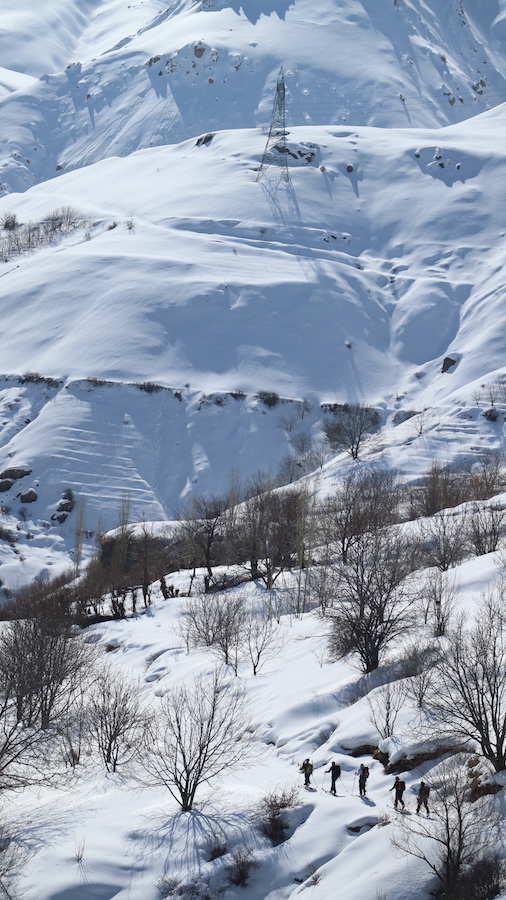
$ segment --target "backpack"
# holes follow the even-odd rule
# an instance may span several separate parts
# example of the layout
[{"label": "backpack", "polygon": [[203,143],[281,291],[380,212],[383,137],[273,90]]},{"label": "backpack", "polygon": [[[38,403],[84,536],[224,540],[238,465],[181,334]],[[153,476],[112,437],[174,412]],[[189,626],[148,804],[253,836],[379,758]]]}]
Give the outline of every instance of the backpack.
[{"label": "backpack", "polygon": [[339,764],[337,764],[334,769],[335,777],[338,778],[341,776],[341,768]]},{"label": "backpack", "polygon": [[368,778],[369,776],[369,768],[365,766],[364,767],[362,772],[362,776],[365,778]]},{"label": "backpack", "polygon": [[396,788],[397,792],[401,793],[405,791],[406,786],[404,781],[400,780],[397,783]]}]

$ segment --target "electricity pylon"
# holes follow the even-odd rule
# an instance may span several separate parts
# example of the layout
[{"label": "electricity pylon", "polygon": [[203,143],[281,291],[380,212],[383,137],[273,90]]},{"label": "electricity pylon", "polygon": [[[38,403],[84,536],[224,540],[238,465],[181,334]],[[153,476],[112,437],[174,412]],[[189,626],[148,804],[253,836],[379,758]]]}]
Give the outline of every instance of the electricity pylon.
[{"label": "electricity pylon", "polygon": [[286,131],[285,84],[282,66],[279,72],[269,132],[261,164],[256,181],[260,181],[262,176],[270,165],[276,165],[281,171],[282,176],[285,182],[290,182],[287,161],[287,150],[284,138],[290,133]]}]

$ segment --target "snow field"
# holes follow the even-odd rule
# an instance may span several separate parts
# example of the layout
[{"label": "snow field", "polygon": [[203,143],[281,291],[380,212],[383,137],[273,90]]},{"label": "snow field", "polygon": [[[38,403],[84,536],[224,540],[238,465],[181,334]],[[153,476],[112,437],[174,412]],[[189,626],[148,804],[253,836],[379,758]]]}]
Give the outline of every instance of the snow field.
[{"label": "snow field", "polygon": [[[249,900],[274,900],[303,896],[309,887],[316,900],[327,900],[338,891],[343,900],[360,900],[384,891],[389,898],[421,898],[428,874],[423,865],[394,851],[389,841],[401,813],[393,811],[392,778],[371,755],[349,756],[353,747],[378,745],[394,759],[424,750],[411,707],[403,707],[392,738],[382,742],[369,719],[368,697],[393,675],[387,663],[370,676],[361,676],[346,661],[330,662],[325,649],[326,624],[312,612],[299,619],[284,616],[279,627],[284,641],[275,658],[266,660],[256,678],[246,663],[241,664],[237,680],[230,672],[229,687],[244,686],[251,715],[255,751],[247,766],[236,772],[223,771],[221,777],[199,790],[194,811],[184,815],[165,789],[138,786],[133,765],[113,774],[101,773],[98,764],[87,761],[50,788],[27,789],[10,800],[8,817],[33,852],[26,873],[27,896],[47,900],[88,900],[92,897],[156,900],[160,878],[175,878],[188,885],[193,877],[202,890],[208,876],[212,887],[223,886],[224,868],[234,847],[248,847],[259,865],[246,888],[228,888],[221,896]],[[155,592],[151,607],[133,618],[91,626],[83,636],[126,675],[141,679],[145,698],[154,702],[175,684],[190,682],[195,675],[209,675],[218,661],[211,652],[186,653],[177,627],[186,599],[164,600]],[[309,755],[314,765],[313,790],[299,789],[299,805],[287,813],[290,824],[287,841],[274,848],[257,830],[254,811],[265,792],[303,783],[298,765]],[[479,598],[499,577],[496,554],[489,555],[450,571],[460,580],[460,610],[472,611]],[[428,780],[437,759],[404,774],[406,808],[413,815],[420,778]],[[216,832],[224,838],[229,853],[211,863],[206,861],[206,842]],[[336,798],[325,792],[331,781],[325,771],[334,758],[343,767]],[[366,800],[359,799],[356,772],[361,761],[371,768]],[[238,589],[254,602],[264,602],[265,591],[252,583]],[[174,573],[166,579],[182,592],[188,585],[187,573]],[[392,647],[392,658],[403,651]],[[434,749],[425,736],[425,749]]]}]

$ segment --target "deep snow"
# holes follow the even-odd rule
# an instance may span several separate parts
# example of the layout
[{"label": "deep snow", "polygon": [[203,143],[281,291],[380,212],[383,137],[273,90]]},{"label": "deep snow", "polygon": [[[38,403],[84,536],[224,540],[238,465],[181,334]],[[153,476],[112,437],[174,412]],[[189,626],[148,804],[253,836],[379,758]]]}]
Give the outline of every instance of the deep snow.
[{"label": "deep snow", "polygon": [[[503,448],[506,405],[493,384],[505,377],[504,254],[506,71],[506,0],[148,0],[127,4],[122,0],[2,0],[0,35],[0,217],[13,211],[21,222],[38,221],[66,203],[85,213],[88,223],[60,241],[1,262],[0,471],[17,466],[32,470],[3,493],[0,518],[18,542],[0,541],[0,577],[9,588],[63,569],[72,561],[78,510],[84,500],[89,555],[96,531],[115,526],[122,500],[129,495],[132,519],[167,520],[193,492],[222,493],[235,469],[243,479],[259,468],[275,470],[285,454],[295,452],[296,435],[306,431],[315,446],[321,441],[322,403],[365,400],[380,411],[382,430],[363,448],[363,463],[396,466],[409,478],[417,479],[434,458],[471,465],[483,452]],[[394,856],[387,835],[395,827],[389,778],[371,757],[370,803],[352,796],[357,761],[347,754],[352,746],[377,742],[364,697],[349,703],[359,676],[349,665],[326,660],[322,622],[311,616],[282,623],[286,644],[256,678],[241,670],[263,754],[256,764],[203,792],[197,814],[182,817],[166,792],[136,789],[129,773],[101,776],[90,764],[51,788],[23,792],[9,803],[7,816],[33,854],[22,879],[28,896],[42,900],[151,900],[161,875],[202,879],[222,864],[203,861],[204,836],[211,827],[224,826],[229,844],[249,844],[261,864],[247,890],[226,891],[229,898],[284,900],[310,894],[317,900],[415,900],[426,873],[414,860]],[[203,654],[186,655],[174,627],[182,602],[156,599],[149,612],[132,620],[94,628],[101,648],[118,643],[112,661],[141,678],[146,697],[212,667],[214,660]],[[309,753],[315,762],[317,793],[301,793],[290,842],[273,849],[257,833],[250,815],[263,792],[299,781],[298,764]],[[286,186],[274,166],[257,182],[280,65],[286,81],[290,181]],[[498,574],[495,558],[469,560],[459,568],[463,608],[472,607]],[[329,493],[350,462],[342,455],[325,462],[310,480],[321,493]],[[343,765],[342,796],[334,799],[320,789],[331,757]],[[72,488],[78,504],[64,524],[53,520],[64,488]],[[395,734],[396,749],[417,744],[407,714]],[[409,807],[424,770],[407,774]],[[281,395],[274,407],[261,402],[259,390]],[[38,493],[35,503],[20,500],[30,487]],[[206,132],[215,135],[205,146],[195,144]],[[447,372],[440,371],[447,356],[456,361]],[[482,415],[495,404],[496,421]]]}]

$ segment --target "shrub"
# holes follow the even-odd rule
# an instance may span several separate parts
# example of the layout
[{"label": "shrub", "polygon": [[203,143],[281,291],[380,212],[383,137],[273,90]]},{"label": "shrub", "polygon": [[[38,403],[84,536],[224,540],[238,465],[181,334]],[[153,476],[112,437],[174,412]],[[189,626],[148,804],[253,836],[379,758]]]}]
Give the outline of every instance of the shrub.
[{"label": "shrub", "polygon": [[158,882],[157,887],[160,898],[164,898],[173,897],[177,890],[180,884],[179,880],[175,878],[164,876],[162,876]]},{"label": "shrub", "polygon": [[293,787],[270,792],[264,795],[259,802],[257,816],[259,828],[262,834],[271,840],[275,847],[286,840],[289,823],[286,816],[286,810],[295,807],[297,803],[297,789]]},{"label": "shrub", "polygon": [[467,868],[459,877],[457,888],[459,900],[492,900],[502,892],[506,877],[506,865],[497,855],[488,855],[482,857]]},{"label": "shrub", "polygon": [[19,376],[18,380],[20,384],[31,383],[38,384],[44,382],[44,377],[37,372],[27,372],[20,376]]},{"label": "shrub", "polygon": [[138,389],[145,392],[150,394],[159,392],[162,390],[162,386],[158,384],[151,382],[143,382],[137,384]]},{"label": "shrub", "polygon": [[16,213],[6,212],[0,220],[0,225],[4,230],[9,231],[14,231],[18,227],[19,223]]},{"label": "shrub", "polygon": [[86,220],[83,214],[69,206],[62,206],[51,212],[40,222],[29,222],[23,225],[18,222],[15,214],[8,213],[0,221],[4,234],[0,242],[0,254],[5,262],[13,256],[28,252],[45,245],[85,224]]},{"label": "shrub", "polygon": [[208,836],[204,849],[205,857],[206,861],[210,862],[223,856],[227,851],[227,846],[224,837],[214,832]]},{"label": "shrub", "polygon": [[244,887],[248,885],[251,873],[255,869],[259,867],[259,863],[254,859],[251,849],[244,847],[237,847],[231,852],[232,860],[225,868],[229,881],[230,885],[234,885]]},{"label": "shrub", "polygon": [[0,525],[0,541],[2,540],[12,544],[16,543],[17,539],[15,535],[10,531],[6,528]]},{"label": "shrub", "polygon": [[280,399],[278,393],[261,390],[256,394],[256,398],[266,406],[269,408],[273,408],[278,404]]}]

